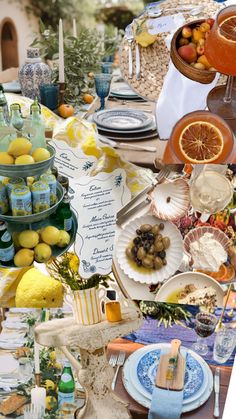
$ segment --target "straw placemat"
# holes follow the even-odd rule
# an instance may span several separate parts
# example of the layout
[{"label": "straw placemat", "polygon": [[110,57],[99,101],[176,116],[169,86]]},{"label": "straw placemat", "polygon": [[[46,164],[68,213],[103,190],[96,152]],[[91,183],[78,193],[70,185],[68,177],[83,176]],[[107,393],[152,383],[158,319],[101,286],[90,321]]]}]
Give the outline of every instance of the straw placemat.
[{"label": "straw placemat", "polygon": [[[135,55],[135,43],[132,44],[133,72],[132,80],[128,78],[128,43],[124,37],[120,50],[121,73],[124,78],[133,90],[144,99],[152,101],[156,101],[158,98],[162,88],[164,78],[167,72],[170,58],[170,53],[167,48],[165,43],[165,39],[168,33],[164,33],[157,35],[157,40],[158,41],[146,48],[140,46],[141,77],[140,80],[136,80]],[[180,6],[198,5],[205,6],[203,12],[195,16],[184,14],[187,23],[195,20],[202,19],[214,16],[220,9],[223,6],[212,0],[205,1],[193,0],[185,1],[187,0],[167,0],[159,4],[161,9],[174,8]],[[166,11],[161,16],[169,15],[174,12],[170,12]]]}]

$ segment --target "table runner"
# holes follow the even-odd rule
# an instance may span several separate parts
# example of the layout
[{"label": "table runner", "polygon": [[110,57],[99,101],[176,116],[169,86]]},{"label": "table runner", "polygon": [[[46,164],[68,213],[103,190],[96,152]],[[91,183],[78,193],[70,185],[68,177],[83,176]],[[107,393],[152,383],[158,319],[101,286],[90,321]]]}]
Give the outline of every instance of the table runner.
[{"label": "table runner", "polygon": [[[167,343],[176,338],[180,339],[182,341],[182,345],[186,347],[191,349],[192,344],[197,340],[197,333],[193,330],[194,324],[193,322],[190,323],[189,328],[174,324],[173,327],[164,328],[164,324],[157,328],[157,320],[147,316],[141,328],[135,332],[132,333],[124,337],[126,339],[138,343],[145,344],[143,345],[158,343]],[[218,365],[213,359],[213,348],[214,344],[215,334],[214,334],[207,338],[206,339],[206,343],[208,344],[209,350],[208,354],[203,357],[208,364]],[[199,312],[199,308],[195,306],[188,306],[188,305],[184,307],[193,314],[193,319],[198,312]],[[232,366],[236,352],[236,347],[228,361],[226,363],[219,365],[225,366]],[[218,318],[221,313],[221,309],[216,309],[215,314]],[[236,321],[236,313],[234,313],[234,317],[231,321]],[[229,321],[226,323],[231,323]]]}]

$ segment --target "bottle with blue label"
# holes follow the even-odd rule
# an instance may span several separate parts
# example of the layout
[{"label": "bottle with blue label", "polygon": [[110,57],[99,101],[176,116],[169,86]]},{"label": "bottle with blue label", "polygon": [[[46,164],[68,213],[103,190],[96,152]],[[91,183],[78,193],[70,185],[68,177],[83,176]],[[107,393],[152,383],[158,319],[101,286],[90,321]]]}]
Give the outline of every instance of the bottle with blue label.
[{"label": "bottle with blue label", "polygon": [[68,360],[64,362],[64,367],[62,373],[58,386],[58,406],[60,409],[64,402],[65,403],[74,403],[75,393],[75,383],[73,375],[71,366]]},{"label": "bottle with blue label", "polygon": [[15,255],[15,251],[12,238],[9,232],[8,232],[6,223],[2,221],[0,221],[0,263],[7,266],[12,265],[14,256]]},{"label": "bottle with blue label", "polygon": [[72,221],[73,223],[72,216],[72,212],[70,207],[70,203],[71,199],[67,194],[65,194],[61,203],[60,204],[56,213],[56,217],[59,223],[61,228],[66,231],[70,231],[72,228]]}]

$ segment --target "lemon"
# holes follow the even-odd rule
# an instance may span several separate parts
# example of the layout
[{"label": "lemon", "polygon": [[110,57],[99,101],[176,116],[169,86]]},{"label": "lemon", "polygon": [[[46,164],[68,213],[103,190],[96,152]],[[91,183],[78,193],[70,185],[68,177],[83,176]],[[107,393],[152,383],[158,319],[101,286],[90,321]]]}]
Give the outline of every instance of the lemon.
[{"label": "lemon", "polygon": [[17,232],[13,232],[12,235],[12,237],[15,248],[19,249],[21,246],[19,242],[19,234],[21,233]]},{"label": "lemon", "polygon": [[45,262],[49,260],[52,254],[52,252],[51,247],[47,244],[43,243],[39,243],[34,249],[35,255],[35,260],[38,262]]},{"label": "lemon", "polygon": [[19,137],[20,138],[17,138],[12,141],[11,142],[8,149],[8,153],[16,157],[30,153],[32,146],[32,144],[28,139]]},{"label": "lemon", "polygon": [[46,409],[49,411],[53,410],[57,408],[57,399],[53,396],[47,396],[46,399]]},{"label": "lemon", "polygon": [[60,236],[60,230],[53,226],[47,226],[41,230],[41,238],[44,243],[51,245],[56,245],[59,240]]},{"label": "lemon", "polygon": [[70,235],[64,230],[59,230],[59,239],[57,243],[55,244],[59,247],[62,248],[66,246],[70,243]]},{"label": "lemon", "polygon": [[29,266],[33,263],[34,257],[34,251],[29,249],[21,249],[15,254],[14,258],[14,262],[15,266],[20,267],[24,267]]},{"label": "lemon", "polygon": [[52,308],[61,307],[63,303],[63,288],[62,283],[42,273],[35,268],[32,268],[25,273],[22,278],[17,288],[15,300],[16,300],[16,307],[44,308]]},{"label": "lemon", "polygon": [[28,248],[30,249],[36,247],[39,242],[39,236],[37,232],[32,230],[25,230],[20,233],[18,238],[20,245],[24,248]]},{"label": "lemon", "polygon": [[54,382],[51,380],[47,379],[46,381],[45,379],[45,385],[46,391],[53,390],[54,390],[56,386]]},{"label": "lemon", "polygon": [[15,163],[16,164],[23,165],[27,164],[31,164],[35,163],[35,162],[32,156],[27,154],[23,154],[25,155],[22,155],[16,158]]},{"label": "lemon", "polygon": [[51,353],[50,351],[49,357],[51,361],[56,361],[56,353],[57,352],[53,351]]},{"label": "lemon", "polygon": [[34,150],[32,154],[33,158],[34,158],[35,162],[38,162],[46,160],[50,158],[50,152],[45,148],[38,148]]},{"label": "lemon", "polygon": [[6,152],[0,152],[0,164],[14,164],[14,160],[13,157]]}]

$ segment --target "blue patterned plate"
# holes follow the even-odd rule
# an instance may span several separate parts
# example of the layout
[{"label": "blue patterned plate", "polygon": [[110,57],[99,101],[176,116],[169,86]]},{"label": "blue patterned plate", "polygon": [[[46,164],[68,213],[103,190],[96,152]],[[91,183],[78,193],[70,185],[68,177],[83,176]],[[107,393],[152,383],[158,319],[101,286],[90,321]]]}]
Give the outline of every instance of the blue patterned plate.
[{"label": "blue patterned plate", "polygon": [[[160,359],[161,349],[156,349],[145,354],[141,357],[138,363],[137,368],[137,374],[139,382],[150,395],[152,394],[158,366]],[[184,401],[191,397],[200,390],[204,377],[204,375],[202,367],[198,361],[188,353],[186,357],[186,370],[185,374],[184,397]]]}]

